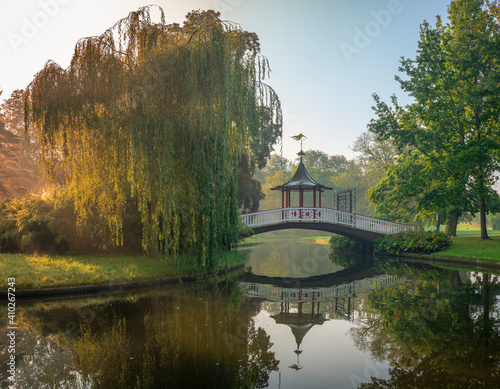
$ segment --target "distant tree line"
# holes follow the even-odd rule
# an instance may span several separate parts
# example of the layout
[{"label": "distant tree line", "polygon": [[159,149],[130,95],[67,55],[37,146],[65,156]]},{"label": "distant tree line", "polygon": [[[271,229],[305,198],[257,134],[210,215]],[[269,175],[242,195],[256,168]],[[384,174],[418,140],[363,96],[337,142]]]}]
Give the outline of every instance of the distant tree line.
[{"label": "distant tree line", "polygon": [[[315,150],[307,150],[303,159],[306,169],[314,180],[328,187],[333,187],[333,191],[325,191],[322,195],[322,207],[336,208],[335,198],[337,194],[348,189],[356,189],[356,213],[370,216],[376,216],[374,205],[369,202],[365,194],[369,188],[377,184],[384,177],[384,167],[395,162],[397,151],[390,141],[379,141],[373,134],[366,132],[360,135],[351,147],[359,155],[350,161],[343,155],[328,155],[325,151]],[[260,182],[265,197],[259,202],[260,210],[281,208],[281,192],[269,190],[272,188],[282,184],[295,172],[299,159],[293,161],[273,153],[268,163],[263,169],[258,169],[255,176]],[[305,193],[305,202],[312,204],[312,200],[308,201],[307,193]]]}]

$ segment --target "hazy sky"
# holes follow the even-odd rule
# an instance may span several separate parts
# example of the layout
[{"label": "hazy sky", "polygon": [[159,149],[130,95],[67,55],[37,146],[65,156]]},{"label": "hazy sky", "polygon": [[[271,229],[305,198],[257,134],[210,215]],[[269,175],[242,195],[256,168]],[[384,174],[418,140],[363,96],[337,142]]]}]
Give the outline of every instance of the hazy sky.
[{"label": "hazy sky", "polygon": [[[302,132],[309,138],[304,141],[304,149],[319,149],[331,155],[343,154],[350,158],[355,155],[349,148],[358,135],[365,131],[367,124],[373,116],[372,109],[374,91],[387,101],[394,92],[403,102],[407,101],[393,77],[398,73],[399,57],[414,57],[419,36],[419,26],[425,19],[434,25],[436,14],[446,17],[449,0],[301,0],[157,0],[156,4],[164,9],[168,22],[183,22],[186,13],[194,9],[214,9],[220,11],[222,19],[239,23],[248,31],[256,32],[260,39],[262,52],[270,61],[272,74],[268,82],[280,97],[285,118],[283,152],[285,157],[294,158],[300,146],[289,137]],[[2,98],[7,98],[14,89],[25,88],[47,60],[53,60],[64,67],[68,66],[76,42],[79,38],[100,34],[129,12],[150,3],[138,0],[32,0],[10,1],[0,0],[0,90],[4,91]]]}]

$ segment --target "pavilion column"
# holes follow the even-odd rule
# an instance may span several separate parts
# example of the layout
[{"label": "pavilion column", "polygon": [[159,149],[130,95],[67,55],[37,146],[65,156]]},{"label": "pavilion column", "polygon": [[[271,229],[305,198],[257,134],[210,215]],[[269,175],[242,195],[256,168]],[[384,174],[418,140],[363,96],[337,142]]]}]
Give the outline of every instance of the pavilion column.
[{"label": "pavilion column", "polygon": [[320,188],[319,193],[319,208],[323,207],[322,206],[321,200],[321,196],[322,192]]},{"label": "pavilion column", "polygon": [[285,207],[285,190],[286,189],[282,188],[282,212],[281,217],[283,222],[285,219],[285,211],[283,210]]},{"label": "pavilion column", "polygon": [[316,187],[314,187],[313,190],[313,208],[316,208]]}]

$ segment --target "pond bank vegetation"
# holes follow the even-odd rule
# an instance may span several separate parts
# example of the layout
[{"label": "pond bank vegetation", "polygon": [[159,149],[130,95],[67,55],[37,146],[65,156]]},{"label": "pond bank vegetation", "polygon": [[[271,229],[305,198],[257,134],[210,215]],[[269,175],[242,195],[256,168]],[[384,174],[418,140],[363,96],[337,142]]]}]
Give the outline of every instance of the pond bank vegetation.
[{"label": "pond bank vegetation", "polygon": [[[195,276],[199,274],[197,259],[187,256],[161,256],[154,258],[144,255],[84,255],[80,256],[64,255],[58,256],[40,255],[36,253],[32,255],[26,254],[0,254],[0,276],[4,279],[15,277],[17,290],[50,288],[128,282],[133,282],[189,275]],[[219,270],[225,269],[243,263],[244,259],[243,255],[233,252],[226,252],[221,255]]]}]

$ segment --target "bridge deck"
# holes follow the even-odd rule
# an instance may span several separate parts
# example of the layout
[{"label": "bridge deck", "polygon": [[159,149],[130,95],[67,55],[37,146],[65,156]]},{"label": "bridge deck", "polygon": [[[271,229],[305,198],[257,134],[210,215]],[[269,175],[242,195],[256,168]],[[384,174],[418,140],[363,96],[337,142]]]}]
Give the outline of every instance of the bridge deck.
[{"label": "bridge deck", "polygon": [[321,223],[348,227],[357,230],[367,231],[383,235],[405,231],[413,230],[415,226],[392,222],[347,212],[326,208],[300,208],[296,207],[262,211],[248,214],[241,215],[242,222],[251,228],[279,225],[285,223]]}]

